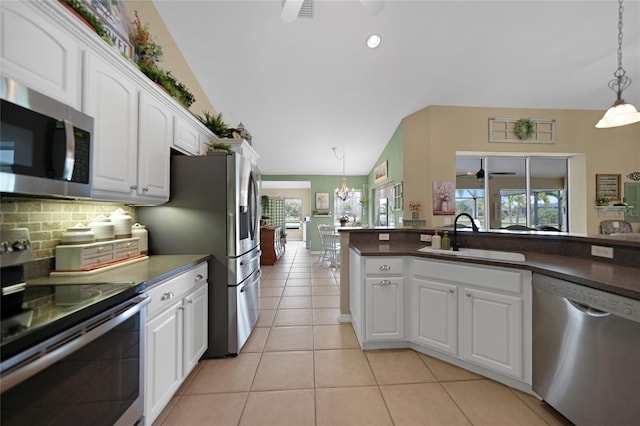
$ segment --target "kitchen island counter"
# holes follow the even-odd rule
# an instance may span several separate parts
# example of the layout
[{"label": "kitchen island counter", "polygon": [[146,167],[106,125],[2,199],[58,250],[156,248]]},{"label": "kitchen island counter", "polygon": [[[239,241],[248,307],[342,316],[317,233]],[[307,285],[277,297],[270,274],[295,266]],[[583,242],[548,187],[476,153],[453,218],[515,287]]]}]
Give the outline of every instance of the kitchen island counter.
[{"label": "kitchen island counter", "polygon": [[423,242],[403,241],[351,241],[349,246],[362,256],[409,256],[505,267],[523,269],[584,285],[604,291],[640,300],[640,252],[638,256],[639,262],[638,267],[618,265],[586,258],[581,258],[521,250],[515,250],[525,255],[525,261],[511,261],[451,255],[437,253],[425,253],[417,250],[429,245]]}]

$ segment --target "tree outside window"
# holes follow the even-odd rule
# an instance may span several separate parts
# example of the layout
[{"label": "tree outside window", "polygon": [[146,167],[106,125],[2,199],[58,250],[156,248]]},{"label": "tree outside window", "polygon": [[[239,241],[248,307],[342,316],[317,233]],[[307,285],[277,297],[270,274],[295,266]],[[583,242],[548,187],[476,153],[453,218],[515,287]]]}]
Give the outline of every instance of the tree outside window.
[{"label": "tree outside window", "polygon": [[351,196],[344,201],[334,195],[334,226],[340,226],[340,217],[348,217],[348,225],[353,226],[360,226],[362,223],[362,208],[360,202],[362,195],[362,190],[355,190],[352,197]]}]

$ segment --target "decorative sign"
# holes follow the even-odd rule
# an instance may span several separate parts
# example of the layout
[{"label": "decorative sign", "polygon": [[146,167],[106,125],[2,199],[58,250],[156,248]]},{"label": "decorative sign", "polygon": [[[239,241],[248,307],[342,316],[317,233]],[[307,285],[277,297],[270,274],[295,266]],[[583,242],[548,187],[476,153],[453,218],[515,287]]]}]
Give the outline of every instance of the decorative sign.
[{"label": "decorative sign", "polygon": [[134,54],[133,47],[129,41],[129,21],[124,7],[121,0],[81,0],[91,12],[93,12],[102,23],[109,39],[119,51],[128,57],[133,59]]},{"label": "decorative sign", "polygon": [[596,174],[596,200],[602,197],[606,197],[610,200],[620,200],[621,174]]}]

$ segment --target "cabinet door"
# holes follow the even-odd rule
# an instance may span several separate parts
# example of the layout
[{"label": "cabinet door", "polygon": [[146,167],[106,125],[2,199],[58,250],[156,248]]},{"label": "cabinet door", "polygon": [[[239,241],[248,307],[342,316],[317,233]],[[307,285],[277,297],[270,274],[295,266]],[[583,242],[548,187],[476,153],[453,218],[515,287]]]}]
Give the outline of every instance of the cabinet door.
[{"label": "cabinet door", "polygon": [[0,50],[2,75],[12,78],[35,90],[80,110],[81,64],[82,51],[79,44],[68,33],[64,31],[39,9],[34,8],[29,2],[1,1],[0,18]]},{"label": "cabinet door", "polygon": [[450,354],[457,355],[457,310],[457,286],[416,277],[413,281],[412,310],[411,318],[412,324],[411,340],[415,342]]},{"label": "cabinet door", "polygon": [[186,377],[196,365],[198,361],[207,348],[208,342],[208,287],[206,283],[200,287],[185,298],[184,325],[184,363],[183,376]]},{"label": "cabinet door", "polygon": [[182,302],[174,304],[146,323],[146,331],[147,350],[146,358],[145,415],[149,425],[158,416],[182,383],[183,361],[183,309]]},{"label": "cabinet door", "polygon": [[404,338],[404,292],[403,277],[390,277],[366,278],[365,283],[365,335],[367,341],[392,341],[399,340]]},{"label": "cabinet door", "polygon": [[174,134],[172,144],[172,146],[186,153],[193,155],[198,155],[200,152],[200,133],[197,127],[192,123],[183,117],[178,115],[176,115],[174,119]]},{"label": "cabinet door", "polygon": [[116,67],[99,57],[88,52],[85,56],[85,87],[84,98],[85,112],[94,117],[93,154],[93,188],[98,198],[118,200],[132,198],[136,187],[138,108],[138,88],[128,76]]},{"label": "cabinet door", "polygon": [[460,288],[459,307],[461,312],[460,337],[460,356],[464,359],[502,373],[521,378],[523,362],[522,343],[522,298],[470,288]]},{"label": "cabinet door", "polygon": [[169,199],[169,178],[170,150],[173,132],[173,115],[169,107],[153,95],[141,90],[140,97],[138,147],[138,183],[137,194],[143,197],[155,197]]}]

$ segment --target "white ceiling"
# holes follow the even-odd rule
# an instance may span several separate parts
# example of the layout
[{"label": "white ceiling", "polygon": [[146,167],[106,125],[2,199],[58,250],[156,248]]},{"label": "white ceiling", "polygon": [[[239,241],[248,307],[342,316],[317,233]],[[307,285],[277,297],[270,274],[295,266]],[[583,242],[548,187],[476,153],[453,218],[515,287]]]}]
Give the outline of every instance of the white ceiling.
[{"label": "white ceiling", "polygon": [[[381,13],[370,15],[359,1],[315,0],[314,18],[300,18],[289,24],[280,20],[281,0],[235,1],[153,0],[156,7],[216,110],[234,127],[241,121],[253,136],[253,145],[260,155],[259,166],[263,174],[307,174],[341,175],[343,166],[330,148],[337,145],[346,153],[346,175],[368,174],[403,117],[430,105],[443,105],[606,110],[616,96],[606,85],[617,67],[617,1],[409,1],[387,0]],[[623,95],[626,100],[640,107],[640,0],[625,0],[623,65],[633,82]],[[382,45],[373,51],[365,47],[366,37],[373,32],[382,35]]]}]

